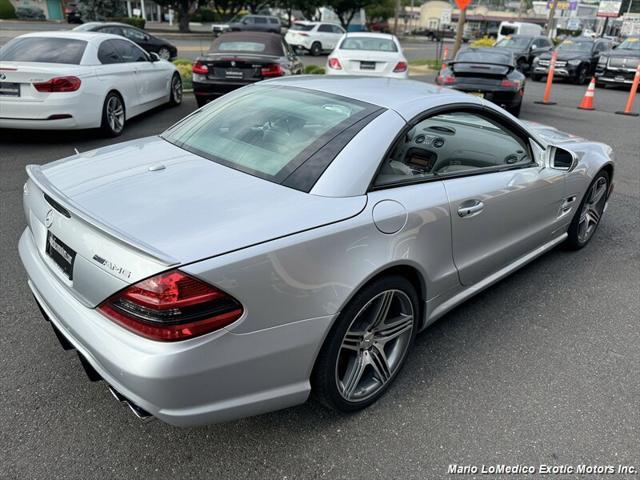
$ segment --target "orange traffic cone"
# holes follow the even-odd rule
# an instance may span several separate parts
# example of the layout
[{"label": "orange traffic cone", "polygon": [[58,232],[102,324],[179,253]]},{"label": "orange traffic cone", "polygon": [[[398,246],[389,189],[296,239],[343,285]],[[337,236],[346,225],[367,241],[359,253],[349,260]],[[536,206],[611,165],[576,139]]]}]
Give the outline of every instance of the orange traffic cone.
[{"label": "orange traffic cone", "polygon": [[595,89],[595,84],[596,82],[595,77],[592,77],[586,92],[578,108],[586,110],[594,110],[593,101],[594,103]]}]

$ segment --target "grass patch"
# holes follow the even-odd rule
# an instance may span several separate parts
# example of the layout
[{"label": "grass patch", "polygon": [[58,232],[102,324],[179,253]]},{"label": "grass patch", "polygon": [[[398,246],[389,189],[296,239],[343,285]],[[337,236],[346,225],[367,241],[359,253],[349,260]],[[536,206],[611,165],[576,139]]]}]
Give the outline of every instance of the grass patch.
[{"label": "grass patch", "polygon": [[193,89],[192,78],[192,63],[190,60],[182,59],[177,59],[172,62],[176,65],[177,69],[181,76],[183,83],[183,89]]},{"label": "grass patch", "polygon": [[16,18],[15,8],[9,0],[0,0],[0,19],[12,19]]},{"label": "grass patch", "polygon": [[311,64],[304,67],[304,74],[317,74],[321,75],[326,73],[324,67],[319,66]]}]

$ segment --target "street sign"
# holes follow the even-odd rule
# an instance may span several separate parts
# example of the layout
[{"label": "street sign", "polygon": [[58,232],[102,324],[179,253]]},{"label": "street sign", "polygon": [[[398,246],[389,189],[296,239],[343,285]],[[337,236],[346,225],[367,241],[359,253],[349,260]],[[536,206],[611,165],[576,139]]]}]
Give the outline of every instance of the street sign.
[{"label": "street sign", "polygon": [[451,13],[452,13],[451,9],[444,9],[441,13],[440,24],[443,25],[447,25],[451,24]]},{"label": "street sign", "polygon": [[597,14],[598,17],[610,17],[617,18],[621,9],[622,1],[612,0],[601,0],[599,6]]},{"label": "street sign", "polygon": [[460,10],[466,10],[469,5],[471,4],[471,0],[455,0],[455,2],[457,6]]}]

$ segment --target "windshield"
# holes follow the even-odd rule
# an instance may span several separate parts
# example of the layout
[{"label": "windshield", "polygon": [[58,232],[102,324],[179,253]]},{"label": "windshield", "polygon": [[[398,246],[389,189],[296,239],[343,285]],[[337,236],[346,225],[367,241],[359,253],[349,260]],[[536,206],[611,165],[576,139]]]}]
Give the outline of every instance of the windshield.
[{"label": "windshield", "polygon": [[286,87],[252,86],[224,101],[201,110],[170,129],[162,135],[164,139],[180,147],[220,164],[272,181],[280,183],[300,165],[336,134],[369,112],[367,104],[334,95]]},{"label": "windshield", "polygon": [[364,50],[371,51],[394,52],[398,51],[394,41],[389,38],[365,37],[346,37],[343,41],[339,49],[348,50]]},{"label": "windshield", "polygon": [[314,25],[314,24],[293,23],[290,28],[290,30],[297,31],[309,31],[313,29]]},{"label": "windshield", "polygon": [[564,40],[556,49],[561,52],[569,52],[567,51],[589,53],[591,50],[594,42],[568,40]]},{"label": "windshield", "polygon": [[24,37],[11,40],[0,49],[0,61],[17,61],[26,62],[49,63],[70,64],[79,65],[84,53],[87,42],[82,40],[64,38],[42,37]]},{"label": "windshield", "polygon": [[495,44],[496,47],[500,47],[514,49],[526,48],[530,42],[530,38],[526,37],[505,37]]},{"label": "windshield", "polygon": [[624,40],[617,48],[617,49],[621,49],[630,50],[640,51],[640,38],[635,37],[631,37]]}]

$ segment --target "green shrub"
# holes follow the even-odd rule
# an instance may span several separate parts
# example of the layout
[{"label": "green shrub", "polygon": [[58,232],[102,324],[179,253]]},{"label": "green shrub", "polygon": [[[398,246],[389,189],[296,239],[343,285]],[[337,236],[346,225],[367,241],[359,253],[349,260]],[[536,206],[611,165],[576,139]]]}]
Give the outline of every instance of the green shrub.
[{"label": "green shrub", "polygon": [[325,74],[325,68],[323,67],[311,64],[312,65],[309,65],[305,66],[304,71],[305,74],[318,74],[320,75]]},{"label": "green shrub", "polygon": [[469,45],[473,48],[484,47],[493,47],[496,41],[493,37],[484,36],[484,37],[475,40]]},{"label": "green shrub", "polygon": [[200,8],[191,15],[190,20],[194,22],[209,23],[219,22],[223,20],[221,18],[214,10],[206,8]]},{"label": "green shrub", "polygon": [[186,61],[183,59],[177,59],[172,62],[176,65],[177,69],[181,76],[183,83],[183,89],[193,89],[192,82],[192,61]]},{"label": "green shrub", "polygon": [[145,18],[131,17],[114,17],[107,20],[111,21],[123,23],[142,29],[144,29],[146,22]]},{"label": "green shrub", "polygon": [[188,65],[190,68],[193,63],[193,61],[185,58],[176,58],[171,62],[177,66],[182,65]]},{"label": "green shrub", "polygon": [[15,9],[12,4],[9,0],[0,0],[0,19],[12,19],[16,17]]},{"label": "green shrub", "polygon": [[20,6],[15,9],[15,13],[18,19],[39,20],[45,20],[46,18],[42,9],[38,7],[34,6]]}]

